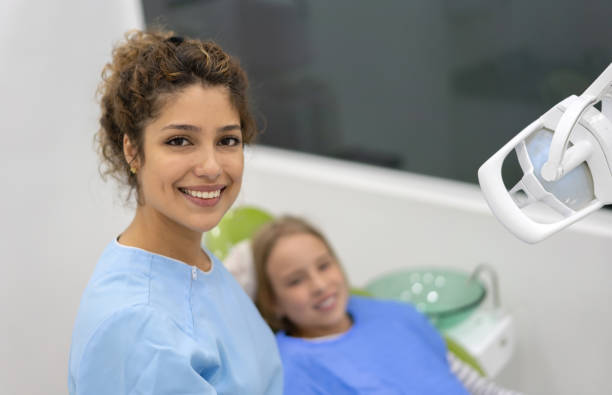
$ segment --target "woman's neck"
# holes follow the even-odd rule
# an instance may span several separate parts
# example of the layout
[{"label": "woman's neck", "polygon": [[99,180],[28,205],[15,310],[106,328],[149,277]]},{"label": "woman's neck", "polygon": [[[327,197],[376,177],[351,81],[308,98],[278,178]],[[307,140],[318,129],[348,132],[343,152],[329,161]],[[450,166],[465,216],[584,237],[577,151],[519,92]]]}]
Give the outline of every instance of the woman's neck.
[{"label": "woman's neck", "polygon": [[157,212],[153,212],[142,206],[138,206],[134,219],[124,232],[120,235],[119,242],[124,245],[140,248],[150,252],[166,256],[183,262],[191,266],[195,266],[204,271],[210,270],[211,264],[210,259],[201,248],[201,241],[202,233],[187,228],[171,220]]}]

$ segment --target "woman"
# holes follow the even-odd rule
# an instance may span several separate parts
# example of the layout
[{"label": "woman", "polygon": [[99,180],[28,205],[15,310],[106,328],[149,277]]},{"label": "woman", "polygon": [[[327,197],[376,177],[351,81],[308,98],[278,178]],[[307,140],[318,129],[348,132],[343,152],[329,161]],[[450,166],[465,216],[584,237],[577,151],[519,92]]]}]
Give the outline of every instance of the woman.
[{"label": "woman", "polygon": [[135,193],[137,206],[133,221],[105,250],[83,295],[73,333],[69,367],[69,390],[71,394],[277,394],[282,390],[282,373],[278,354],[272,334],[249,299],[217,259],[201,248],[201,235],[216,225],[234,201],[240,189],[243,170],[243,145],[250,142],[257,131],[246,100],[247,78],[237,62],[214,43],[178,37],[168,32],[133,32],[114,50],[112,61],[105,67],[100,88],[102,109],[99,137],[101,154],[109,173],[125,181]]},{"label": "woman", "polygon": [[253,256],[257,280],[256,305],[276,335],[285,374],[284,394],[466,394],[468,389],[472,394],[492,394],[511,393],[478,376],[472,369],[451,356],[449,361],[444,341],[423,315],[406,303],[370,299],[350,295],[345,275],[330,245],[319,231],[303,220],[295,217],[282,217],[261,227],[252,242]]}]

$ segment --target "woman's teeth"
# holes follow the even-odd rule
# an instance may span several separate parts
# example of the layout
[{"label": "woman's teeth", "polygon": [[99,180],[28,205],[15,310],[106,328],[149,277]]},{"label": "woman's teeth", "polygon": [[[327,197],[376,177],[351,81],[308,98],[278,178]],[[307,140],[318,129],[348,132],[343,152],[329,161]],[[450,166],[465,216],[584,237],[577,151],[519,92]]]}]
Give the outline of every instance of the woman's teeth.
[{"label": "woman's teeth", "polygon": [[195,191],[186,189],[182,189],[183,192],[193,197],[204,199],[210,199],[214,198],[219,197],[220,193],[221,190],[217,190],[208,192],[202,191]]}]

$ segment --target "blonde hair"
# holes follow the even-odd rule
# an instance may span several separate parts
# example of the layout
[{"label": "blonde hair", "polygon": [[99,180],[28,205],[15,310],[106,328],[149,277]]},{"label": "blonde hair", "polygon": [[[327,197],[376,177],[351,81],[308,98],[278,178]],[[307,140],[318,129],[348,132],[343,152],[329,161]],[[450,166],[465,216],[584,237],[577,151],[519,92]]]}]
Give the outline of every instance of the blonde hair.
[{"label": "blonde hair", "polygon": [[279,317],[276,312],[276,297],[267,273],[267,265],[270,254],[280,239],[287,236],[298,234],[309,234],[319,239],[324,243],[332,257],[337,261],[337,257],[327,240],[321,232],[312,225],[303,219],[291,216],[283,216],[262,226],[253,238],[252,243],[253,257],[257,287],[255,295],[255,303],[262,316],[274,332],[281,330],[287,333],[292,333],[296,331],[295,326],[285,317]]}]

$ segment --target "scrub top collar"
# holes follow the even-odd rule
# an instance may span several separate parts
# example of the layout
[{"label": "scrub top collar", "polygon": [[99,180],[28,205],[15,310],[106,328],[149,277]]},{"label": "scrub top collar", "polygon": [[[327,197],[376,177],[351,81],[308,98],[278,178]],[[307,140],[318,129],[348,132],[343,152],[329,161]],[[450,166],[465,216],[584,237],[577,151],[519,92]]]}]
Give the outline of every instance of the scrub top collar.
[{"label": "scrub top collar", "polygon": [[[202,247],[203,252],[209,257],[211,264],[210,270],[205,272],[196,267],[176,259],[135,247],[123,245],[114,239],[110,247],[118,253],[131,255],[130,263],[130,267],[125,267],[120,260],[111,260],[107,266],[107,270],[117,270],[117,269],[143,273],[149,273],[152,279],[160,278],[166,281],[174,280],[184,286],[185,282],[190,283],[208,278],[215,277],[217,272],[216,268],[217,260],[211,253]],[[117,266],[112,264],[117,262]]]}]

